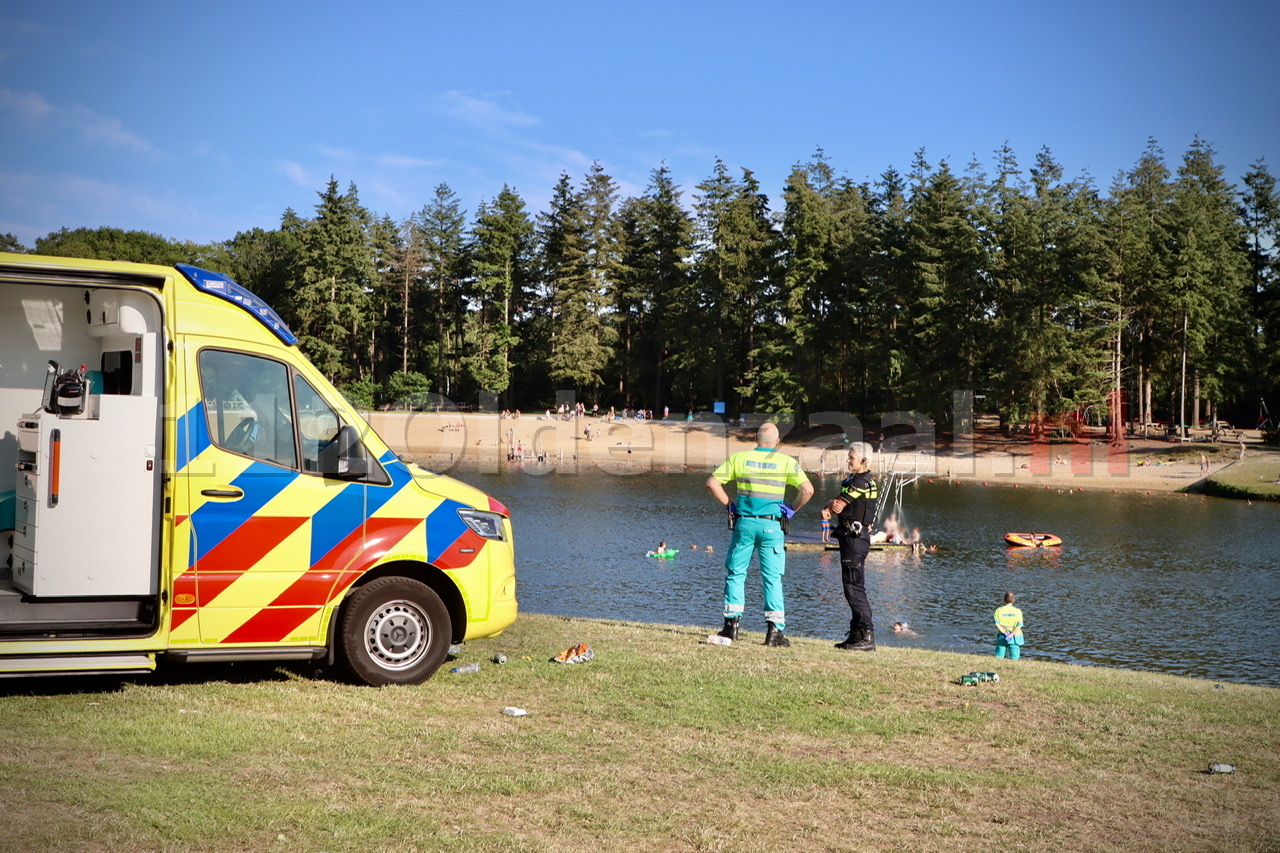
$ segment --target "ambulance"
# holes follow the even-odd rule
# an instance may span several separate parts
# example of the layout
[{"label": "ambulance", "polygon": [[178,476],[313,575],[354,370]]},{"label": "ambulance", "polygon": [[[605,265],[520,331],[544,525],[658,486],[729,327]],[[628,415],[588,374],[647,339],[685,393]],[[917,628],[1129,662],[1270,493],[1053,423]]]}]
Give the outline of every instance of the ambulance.
[{"label": "ambulance", "polygon": [[517,619],[514,551],[509,510],[482,491],[400,460],[298,349],[296,337],[264,301],[226,277],[199,268],[0,254],[0,676],[151,673],[160,662],[309,661],[334,667],[359,684],[419,684],[441,667],[452,644],[497,635]]}]

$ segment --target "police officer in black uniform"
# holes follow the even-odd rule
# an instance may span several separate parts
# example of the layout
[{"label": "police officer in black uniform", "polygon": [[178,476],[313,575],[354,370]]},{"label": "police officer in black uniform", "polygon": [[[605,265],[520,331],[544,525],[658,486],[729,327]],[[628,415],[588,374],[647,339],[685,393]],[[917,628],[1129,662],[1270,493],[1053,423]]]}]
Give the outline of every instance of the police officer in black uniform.
[{"label": "police officer in black uniform", "polygon": [[871,529],[875,519],[878,496],[878,486],[870,471],[869,459],[874,450],[866,443],[856,442],[851,444],[848,453],[849,476],[842,481],[840,494],[830,505],[838,520],[834,532],[840,547],[841,570],[844,594],[851,609],[851,620],[848,637],[835,645],[838,649],[857,651],[875,651],[872,611],[866,594],[864,563],[870,548]]}]

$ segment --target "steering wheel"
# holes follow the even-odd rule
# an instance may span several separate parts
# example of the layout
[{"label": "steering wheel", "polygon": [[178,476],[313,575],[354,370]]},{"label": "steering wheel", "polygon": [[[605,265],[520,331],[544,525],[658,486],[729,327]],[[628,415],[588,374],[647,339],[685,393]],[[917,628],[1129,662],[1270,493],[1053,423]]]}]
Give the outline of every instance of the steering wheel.
[{"label": "steering wheel", "polygon": [[252,416],[242,419],[225,439],[224,444],[229,451],[250,455],[254,447],[254,443],[252,439],[253,430],[257,420]]}]

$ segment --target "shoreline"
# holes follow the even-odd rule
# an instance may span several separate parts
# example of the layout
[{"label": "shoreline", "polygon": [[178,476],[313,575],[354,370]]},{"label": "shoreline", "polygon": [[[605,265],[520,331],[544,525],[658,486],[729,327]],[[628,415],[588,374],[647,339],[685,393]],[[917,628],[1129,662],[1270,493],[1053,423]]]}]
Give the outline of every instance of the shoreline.
[{"label": "shoreline", "polygon": [[[730,427],[718,420],[608,421],[594,417],[563,419],[542,414],[503,419],[496,414],[410,412],[366,412],[364,416],[394,452],[408,456],[436,473],[446,474],[458,467],[482,473],[521,471],[532,474],[632,476],[711,471],[732,453],[755,447],[753,427]],[[1238,461],[1238,444],[1216,445],[1206,442],[1185,444],[1135,437],[1114,448],[1103,438],[1085,438],[1062,443],[1036,442],[981,429],[974,434],[958,436],[953,447],[917,453],[909,437],[893,439],[900,452],[878,454],[882,467],[924,479],[1020,488],[1168,492],[1203,490],[1211,476],[1251,463],[1280,462],[1280,454],[1261,445],[1256,432],[1245,431],[1246,460]],[[844,472],[844,452],[838,435],[826,435],[804,444],[783,443],[778,450],[796,457],[810,476],[837,476]],[[1210,465],[1207,475],[1199,467],[1202,452]]]}]

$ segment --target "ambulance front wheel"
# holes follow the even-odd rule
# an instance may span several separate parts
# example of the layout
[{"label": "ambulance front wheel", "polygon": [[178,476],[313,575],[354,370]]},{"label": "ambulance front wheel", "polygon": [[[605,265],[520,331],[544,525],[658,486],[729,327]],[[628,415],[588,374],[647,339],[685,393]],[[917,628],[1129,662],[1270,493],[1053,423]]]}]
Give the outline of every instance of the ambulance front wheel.
[{"label": "ambulance front wheel", "polygon": [[430,677],[445,661],[450,643],[450,617],[444,604],[433,590],[419,581],[401,577],[385,577],[374,580],[353,593],[343,609],[338,657],[343,667],[354,679],[373,686],[420,683]]}]

